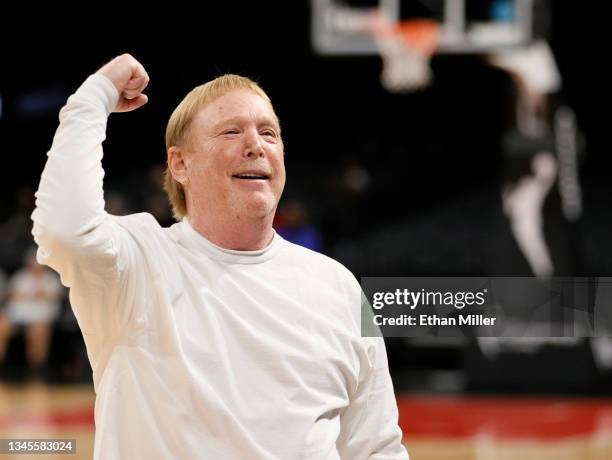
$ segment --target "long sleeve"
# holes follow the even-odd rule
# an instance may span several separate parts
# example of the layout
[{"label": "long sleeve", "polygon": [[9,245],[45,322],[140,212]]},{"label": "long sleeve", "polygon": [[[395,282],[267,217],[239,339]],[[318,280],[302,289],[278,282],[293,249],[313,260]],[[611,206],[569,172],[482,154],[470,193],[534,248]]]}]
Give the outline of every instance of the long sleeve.
[{"label": "long sleeve", "polygon": [[408,460],[408,454],[402,443],[402,432],[398,425],[398,411],[392,383],[388,368],[387,356],[384,341],[381,337],[364,338],[370,364],[359,384],[349,406],[341,416],[341,431],[337,444],[341,459],[362,460]]},{"label": "long sleeve", "polygon": [[[359,357],[360,364],[359,375],[356,387],[352,391],[349,405],[341,415],[341,429],[336,445],[342,459],[351,460],[408,460],[408,454],[402,443],[402,432],[398,424],[398,410],[392,381],[389,372],[387,355],[384,341],[381,335],[374,337],[360,337],[363,347]],[[362,308],[370,308],[359,283],[347,269],[345,289],[349,302],[356,333],[361,335]]]},{"label": "long sleeve", "polygon": [[102,146],[106,133],[107,118],[117,101],[118,95],[112,83],[106,77],[96,74],[89,77],[60,111],[60,123],[54,138],[36,195],[36,208],[32,216],[35,230],[33,235],[38,236],[43,234],[64,239],[82,236],[98,225],[105,218],[102,181],[104,174],[101,163],[103,154]]},{"label": "long sleeve", "polygon": [[103,194],[102,143],[105,139],[107,119],[118,99],[118,93],[111,81],[98,74],[89,77],[69,99],[60,112],[60,123],[54,138],[36,195],[36,207],[32,215],[33,225],[32,234],[39,247],[37,256],[40,263],[50,266],[60,274],[62,283],[68,287],[78,286],[75,292],[71,292],[71,301],[83,333],[102,333],[117,326],[120,321],[118,311],[101,311],[100,304],[113,305],[113,297],[122,281],[121,271],[128,264],[129,250],[120,250],[122,243],[128,239],[119,225],[105,212]]}]

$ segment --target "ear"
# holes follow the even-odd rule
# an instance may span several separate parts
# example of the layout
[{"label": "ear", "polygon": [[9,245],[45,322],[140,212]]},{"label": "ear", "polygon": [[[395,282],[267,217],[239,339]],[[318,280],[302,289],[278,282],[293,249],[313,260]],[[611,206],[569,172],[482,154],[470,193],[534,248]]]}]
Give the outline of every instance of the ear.
[{"label": "ear", "polygon": [[167,156],[168,167],[174,179],[184,186],[188,181],[187,167],[186,160],[186,152],[178,146],[173,146],[168,149]]}]

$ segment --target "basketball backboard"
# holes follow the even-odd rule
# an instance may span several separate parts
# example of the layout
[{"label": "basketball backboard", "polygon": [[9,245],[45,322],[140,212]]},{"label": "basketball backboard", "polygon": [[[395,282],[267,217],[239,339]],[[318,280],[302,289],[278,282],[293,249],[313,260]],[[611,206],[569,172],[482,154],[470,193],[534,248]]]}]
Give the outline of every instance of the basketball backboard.
[{"label": "basketball backboard", "polygon": [[483,53],[528,44],[532,38],[533,26],[533,0],[321,0],[311,0],[312,11],[311,34],[313,47],[316,52],[323,55],[368,55],[379,54],[379,48],[367,28],[372,16],[381,15],[393,23],[417,19],[430,19],[440,23],[440,32],[437,53]]}]

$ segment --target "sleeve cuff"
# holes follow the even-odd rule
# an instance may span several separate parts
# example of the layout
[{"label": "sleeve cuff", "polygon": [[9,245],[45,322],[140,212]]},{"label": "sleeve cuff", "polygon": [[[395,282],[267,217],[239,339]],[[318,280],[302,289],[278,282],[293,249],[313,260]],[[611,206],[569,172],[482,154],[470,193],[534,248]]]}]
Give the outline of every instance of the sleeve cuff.
[{"label": "sleeve cuff", "polygon": [[103,75],[95,73],[89,76],[78,89],[75,94],[79,99],[87,101],[104,110],[107,117],[112,113],[118,102],[119,98],[119,94],[115,86],[108,78]]}]

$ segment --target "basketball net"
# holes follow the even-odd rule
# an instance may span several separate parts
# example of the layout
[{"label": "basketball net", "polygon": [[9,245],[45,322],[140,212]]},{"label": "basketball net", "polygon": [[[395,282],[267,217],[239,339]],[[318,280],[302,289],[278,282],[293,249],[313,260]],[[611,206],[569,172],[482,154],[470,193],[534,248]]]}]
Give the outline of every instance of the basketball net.
[{"label": "basketball net", "polygon": [[439,45],[440,27],[438,22],[426,19],[406,20],[396,23],[391,21],[380,13],[374,13],[368,22],[368,30],[374,37],[383,61],[383,68],[381,76],[381,83],[389,91],[395,93],[403,93],[416,91],[424,88],[431,84],[433,77],[430,65],[431,57]]}]

